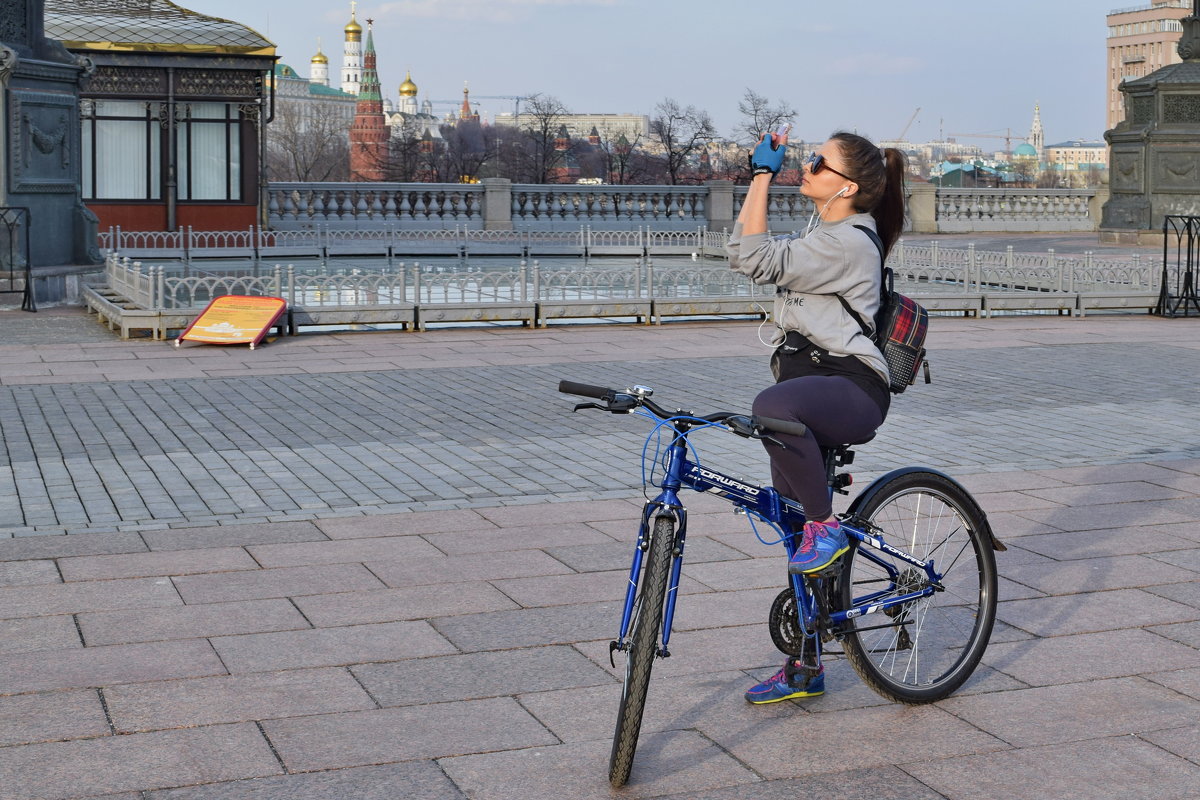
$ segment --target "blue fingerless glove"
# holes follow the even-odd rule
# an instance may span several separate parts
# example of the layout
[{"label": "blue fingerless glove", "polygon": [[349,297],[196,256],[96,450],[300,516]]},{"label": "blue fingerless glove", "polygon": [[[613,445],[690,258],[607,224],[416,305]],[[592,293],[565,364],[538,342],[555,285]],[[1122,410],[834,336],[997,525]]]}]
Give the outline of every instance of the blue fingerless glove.
[{"label": "blue fingerless glove", "polygon": [[764,135],[759,143],[750,155],[750,164],[753,175],[766,174],[764,173],[776,174],[781,170],[787,146],[783,144],[775,145],[771,142],[773,137],[769,133]]}]

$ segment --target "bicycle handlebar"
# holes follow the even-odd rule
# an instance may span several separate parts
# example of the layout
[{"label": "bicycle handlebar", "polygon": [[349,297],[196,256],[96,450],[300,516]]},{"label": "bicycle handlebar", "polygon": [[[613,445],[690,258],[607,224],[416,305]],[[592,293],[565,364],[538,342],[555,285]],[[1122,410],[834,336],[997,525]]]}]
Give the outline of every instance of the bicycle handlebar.
[{"label": "bicycle handlebar", "polygon": [[559,384],[558,391],[561,393],[570,394],[599,399],[604,399],[618,393],[614,390],[602,387],[565,380],[561,380]]},{"label": "bicycle handlebar", "polygon": [[[756,416],[737,415],[729,412],[716,412],[718,413],[696,417],[711,422],[725,422],[733,432],[743,436],[762,438],[760,434],[765,431],[770,431],[802,437],[807,434],[807,426],[800,422]],[[645,395],[598,386],[563,380],[558,385],[558,392],[597,399],[610,403],[616,399],[618,395],[623,395],[635,404],[646,408],[662,419],[670,418],[672,414],[651,401]],[[630,407],[626,405],[619,411],[628,411]]]}]

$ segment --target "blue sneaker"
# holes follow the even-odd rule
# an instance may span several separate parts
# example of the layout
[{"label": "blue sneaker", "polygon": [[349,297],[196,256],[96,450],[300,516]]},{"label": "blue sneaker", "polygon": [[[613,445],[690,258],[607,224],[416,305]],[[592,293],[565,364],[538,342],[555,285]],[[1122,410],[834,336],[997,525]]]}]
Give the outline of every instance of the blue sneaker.
[{"label": "blue sneaker", "polygon": [[780,671],[765,681],[754,686],[745,692],[745,699],[752,704],[765,704],[791,699],[800,699],[819,696],[824,693],[824,685],[823,666],[818,669],[816,674],[812,675],[809,670],[795,665],[790,659]]},{"label": "blue sneaker", "polygon": [[848,538],[838,522],[835,520],[830,522],[808,522],[804,524],[801,542],[789,562],[788,572],[792,574],[807,574],[821,571],[829,566],[849,549]]}]

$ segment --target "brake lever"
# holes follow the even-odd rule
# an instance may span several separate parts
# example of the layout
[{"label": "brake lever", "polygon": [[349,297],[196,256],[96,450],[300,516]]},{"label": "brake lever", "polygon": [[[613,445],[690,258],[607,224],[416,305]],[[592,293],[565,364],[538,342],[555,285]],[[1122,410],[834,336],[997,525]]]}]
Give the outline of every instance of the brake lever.
[{"label": "brake lever", "polygon": [[575,405],[573,411],[577,411],[581,410],[590,409],[608,410],[607,407],[593,402],[588,403],[580,403]]}]

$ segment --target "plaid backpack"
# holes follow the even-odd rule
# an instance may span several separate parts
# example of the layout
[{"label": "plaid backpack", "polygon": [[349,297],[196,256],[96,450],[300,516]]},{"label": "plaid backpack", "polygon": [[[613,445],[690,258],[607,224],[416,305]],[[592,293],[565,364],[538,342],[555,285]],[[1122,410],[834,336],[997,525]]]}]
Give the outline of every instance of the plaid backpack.
[{"label": "plaid backpack", "polygon": [[837,295],[839,301],[858,323],[864,334],[876,344],[886,360],[890,376],[889,390],[896,395],[916,382],[917,373],[923,366],[925,383],[931,382],[924,344],[928,327],[928,311],[910,298],[894,291],[894,272],[885,265],[886,258],[883,243],[876,232],[862,225],[854,225],[870,237],[880,253],[882,269],[880,306],[874,318],[874,334],[843,297]]}]

